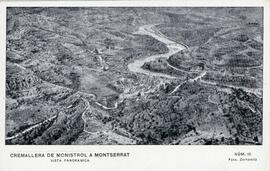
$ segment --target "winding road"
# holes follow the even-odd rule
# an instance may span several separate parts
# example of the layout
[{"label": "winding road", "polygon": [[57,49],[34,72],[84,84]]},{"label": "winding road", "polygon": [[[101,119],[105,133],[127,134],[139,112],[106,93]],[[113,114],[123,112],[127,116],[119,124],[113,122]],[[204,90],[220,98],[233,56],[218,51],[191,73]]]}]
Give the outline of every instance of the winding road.
[{"label": "winding road", "polygon": [[12,136],[4,138],[6,139],[4,140],[11,140],[22,136],[26,134],[34,129],[39,127],[42,126],[42,125],[52,121],[57,118],[58,115],[53,115],[53,116],[47,119],[32,126],[24,130],[23,131],[16,134]]},{"label": "winding road", "polygon": [[[167,48],[168,48],[168,52],[164,54],[153,55],[145,58],[136,60],[128,65],[128,69],[132,72],[139,73],[147,75],[154,76],[162,77],[172,79],[176,79],[178,78],[167,74],[154,72],[147,70],[143,69],[142,66],[147,62],[153,61],[159,58],[169,58],[170,56],[179,52],[182,50],[190,48],[187,45],[175,42],[170,39],[163,34],[157,29],[156,30],[155,24],[151,24],[149,25],[145,25],[141,26],[137,32],[135,32],[135,34],[148,35],[165,44],[166,44]],[[216,85],[217,83],[206,81],[201,79],[206,75],[207,71],[202,71],[197,77],[189,79],[175,87],[175,89],[169,94],[172,94],[177,91],[179,87],[186,82],[193,82],[199,80],[201,80],[202,83],[207,84]],[[254,94],[258,97],[262,98],[262,90],[260,89],[243,87],[231,85],[223,85],[232,88],[240,88],[246,91]],[[168,66],[176,70],[180,70],[183,72],[188,72],[180,69],[169,65]],[[188,73],[192,73],[192,71],[191,71]]]},{"label": "winding road", "polygon": [[[135,34],[148,35],[165,44],[168,49],[168,53],[153,55],[142,59],[138,59],[128,64],[128,69],[132,72],[143,74],[145,75],[161,77],[171,79],[177,79],[177,77],[174,77],[168,74],[154,72],[146,70],[141,67],[147,62],[153,61],[159,58],[168,58],[173,55],[183,50],[188,48],[186,45],[174,42],[164,35],[154,27],[156,26],[152,24],[148,25],[141,26]],[[49,122],[57,118],[57,115],[54,115],[46,120],[32,126],[17,134],[10,137],[6,137],[6,140],[11,140],[19,137],[24,135],[29,132],[45,123]],[[202,71],[197,77],[189,79],[175,87],[173,91],[169,94],[172,94],[178,90],[181,86],[183,84],[187,82],[193,82],[199,80],[203,83],[206,84],[216,85],[216,83],[207,81],[201,80],[204,75],[208,72]],[[84,132],[89,133],[85,128],[87,120],[86,115],[85,117],[86,112],[90,110],[90,106],[89,101],[84,98],[82,98],[86,106],[82,115],[82,119],[84,122]],[[248,92],[252,93],[260,97],[262,96],[260,89],[253,89],[244,87],[240,87],[229,85],[226,87],[233,88],[241,88]],[[96,101],[95,104],[106,110],[109,110],[118,108],[118,103],[117,101],[113,107],[108,107]],[[92,96],[93,99],[97,99],[95,94],[90,94],[83,92],[77,90],[76,94],[77,93],[88,96]],[[22,69],[26,71],[26,68],[18,64],[14,64]],[[58,86],[64,88],[69,89],[71,88],[61,86],[59,85],[53,84],[54,86]],[[103,59],[99,56],[102,65],[104,63]],[[182,70],[174,67],[170,65],[167,66],[171,67],[177,70]],[[50,82],[43,80],[45,83],[52,84]],[[188,72],[187,70],[183,72]]]}]

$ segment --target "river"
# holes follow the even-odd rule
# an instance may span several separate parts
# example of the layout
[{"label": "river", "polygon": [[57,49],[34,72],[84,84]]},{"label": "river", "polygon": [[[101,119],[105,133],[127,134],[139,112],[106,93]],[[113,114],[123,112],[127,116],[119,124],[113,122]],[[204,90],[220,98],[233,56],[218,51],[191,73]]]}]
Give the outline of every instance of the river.
[{"label": "river", "polygon": [[147,75],[162,77],[173,79],[177,78],[178,77],[174,77],[167,74],[154,72],[140,68],[142,67],[144,63],[148,62],[153,61],[158,58],[168,58],[172,55],[178,53],[178,52],[187,48],[187,46],[174,42],[158,31],[159,30],[154,29],[155,25],[151,24],[153,25],[145,25],[141,26],[137,32],[134,34],[148,35],[152,37],[165,44],[167,45],[168,51],[167,53],[154,55],[141,59],[136,60],[133,62],[128,64],[128,69],[132,72],[139,73]]}]

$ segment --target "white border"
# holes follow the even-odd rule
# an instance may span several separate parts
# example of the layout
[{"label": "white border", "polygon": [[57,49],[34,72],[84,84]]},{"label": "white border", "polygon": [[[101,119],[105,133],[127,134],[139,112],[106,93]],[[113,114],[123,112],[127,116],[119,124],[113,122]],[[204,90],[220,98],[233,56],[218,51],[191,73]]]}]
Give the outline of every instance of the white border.
[{"label": "white border", "polygon": [[[270,144],[269,139],[270,125],[269,107],[270,83],[269,79],[270,73],[269,49],[270,27],[269,23],[270,13],[270,1],[253,0],[231,1],[226,0],[222,1],[211,0],[171,1],[93,1],[89,2],[83,1],[49,1],[35,2],[31,1],[25,2],[0,2],[0,43],[1,47],[0,56],[0,76],[1,80],[0,117],[1,128],[0,135],[0,151],[1,155],[0,162],[0,171],[9,171],[26,170],[30,171],[35,170],[45,171],[50,170],[65,171],[86,169],[91,170],[119,170],[127,171],[138,170],[142,171],[147,170],[162,170],[166,171],[175,170],[212,171],[220,170],[233,171],[237,170],[250,171],[270,171]],[[70,145],[30,146],[6,146],[4,140],[5,135],[4,131],[5,127],[4,123],[5,119],[5,46],[6,6],[78,6],[82,7],[91,6],[153,6],[151,7],[186,6],[198,6],[202,7],[209,6],[264,6],[264,86],[263,135],[263,145],[259,146],[191,146],[155,146],[151,145],[143,146],[144,145],[136,146],[98,145],[92,146]],[[130,158],[116,158],[90,159],[90,163],[52,163],[45,159],[10,159],[9,154],[16,152],[131,152]],[[229,162],[228,158],[233,156],[234,152],[252,152],[253,156],[258,158],[258,162]]]}]

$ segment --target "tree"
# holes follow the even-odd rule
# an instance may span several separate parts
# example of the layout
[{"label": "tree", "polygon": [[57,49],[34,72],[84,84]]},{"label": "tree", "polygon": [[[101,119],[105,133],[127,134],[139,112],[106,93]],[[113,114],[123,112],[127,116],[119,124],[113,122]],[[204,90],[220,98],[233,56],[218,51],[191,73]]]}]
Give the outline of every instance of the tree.
[{"label": "tree", "polygon": [[106,38],[104,41],[104,43],[107,49],[112,50],[110,49],[114,49],[114,45],[115,45],[112,39]]}]

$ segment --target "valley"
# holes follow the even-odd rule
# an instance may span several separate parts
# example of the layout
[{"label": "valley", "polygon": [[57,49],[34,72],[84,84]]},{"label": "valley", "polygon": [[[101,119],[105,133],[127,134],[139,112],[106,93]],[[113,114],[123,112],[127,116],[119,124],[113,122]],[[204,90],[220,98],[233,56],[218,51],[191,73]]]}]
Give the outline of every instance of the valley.
[{"label": "valley", "polygon": [[67,144],[80,145],[150,144],[155,145],[257,145],[262,144],[263,74],[262,8],[123,8],[107,8],[103,7],[89,8],[12,8],[7,9],[6,106],[6,144],[61,145]]}]

